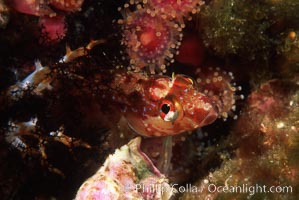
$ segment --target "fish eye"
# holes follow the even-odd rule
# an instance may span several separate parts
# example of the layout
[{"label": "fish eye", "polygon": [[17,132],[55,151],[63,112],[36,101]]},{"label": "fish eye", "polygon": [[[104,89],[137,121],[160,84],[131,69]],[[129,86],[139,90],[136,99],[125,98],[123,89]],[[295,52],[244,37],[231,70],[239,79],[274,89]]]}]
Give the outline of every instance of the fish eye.
[{"label": "fish eye", "polygon": [[170,105],[168,104],[163,104],[161,108],[161,110],[164,114],[168,114],[168,113],[170,110]]},{"label": "fish eye", "polygon": [[171,122],[175,121],[178,117],[178,111],[176,109],[174,103],[169,100],[163,100],[160,105],[160,116],[164,121]]}]

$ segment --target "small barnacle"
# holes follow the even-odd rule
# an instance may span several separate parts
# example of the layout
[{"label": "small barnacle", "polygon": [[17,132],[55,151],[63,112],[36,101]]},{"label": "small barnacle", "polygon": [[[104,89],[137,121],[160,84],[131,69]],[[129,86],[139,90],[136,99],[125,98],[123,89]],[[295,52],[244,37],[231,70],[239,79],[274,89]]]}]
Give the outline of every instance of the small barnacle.
[{"label": "small barnacle", "polygon": [[[127,144],[116,150],[114,154],[108,156],[105,162],[94,175],[85,181],[78,190],[76,196],[75,200],[96,199],[113,199],[118,200],[141,199],[169,200],[176,190],[172,189],[168,183],[168,181],[153,164],[146,154],[141,151],[140,148],[141,138],[135,138]],[[154,186],[155,189],[149,189]]]}]

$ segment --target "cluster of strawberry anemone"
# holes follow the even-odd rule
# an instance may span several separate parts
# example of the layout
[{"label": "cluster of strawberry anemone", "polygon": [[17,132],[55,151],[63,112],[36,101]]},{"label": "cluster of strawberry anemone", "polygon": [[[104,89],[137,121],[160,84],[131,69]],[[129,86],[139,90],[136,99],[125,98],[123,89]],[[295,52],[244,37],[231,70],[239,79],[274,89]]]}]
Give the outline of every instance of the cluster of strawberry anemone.
[{"label": "cluster of strawberry anemone", "polygon": [[197,79],[196,80],[197,84],[201,86],[200,87],[203,93],[210,98],[211,101],[218,113],[218,117],[223,119],[225,121],[229,116],[236,120],[239,117],[233,113],[236,111],[236,104],[235,106],[237,100],[244,99],[244,94],[239,94],[243,88],[241,86],[237,86],[234,81],[234,77],[232,72],[227,72],[222,70],[218,67],[214,68],[210,67],[202,69],[198,68],[196,72]]},{"label": "cluster of strawberry anemone", "polygon": [[7,0],[9,6],[14,10],[21,13],[35,16],[39,17],[38,25],[40,26],[42,35],[41,36],[41,41],[48,43],[54,43],[58,41],[66,35],[67,28],[65,21],[65,16],[67,13],[79,11],[84,1],[85,0],[21,0],[23,1],[17,0]]},{"label": "cluster of strawberry anemone", "polygon": [[166,72],[166,68],[170,63],[174,62],[174,56],[179,53],[178,50],[183,36],[182,31],[185,26],[184,21],[186,19],[190,19],[190,14],[199,12],[199,6],[203,4],[203,2],[199,0],[191,1],[193,0],[184,0],[178,1],[170,0],[166,1],[156,0],[145,0],[141,1],[137,0],[131,0],[119,9],[124,18],[117,21],[122,27],[122,34],[123,36],[122,43],[126,48],[126,53],[130,60],[130,65],[129,70],[139,71],[144,68],[148,69],[150,73],[154,74],[155,72],[164,73]]}]

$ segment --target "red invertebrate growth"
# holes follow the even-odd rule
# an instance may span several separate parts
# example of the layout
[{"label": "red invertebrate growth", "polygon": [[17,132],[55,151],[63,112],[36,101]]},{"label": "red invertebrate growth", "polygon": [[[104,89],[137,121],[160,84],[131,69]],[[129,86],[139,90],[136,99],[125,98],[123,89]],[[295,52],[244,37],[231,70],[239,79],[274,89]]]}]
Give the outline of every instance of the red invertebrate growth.
[{"label": "red invertebrate growth", "polygon": [[39,19],[39,24],[41,27],[41,31],[43,35],[45,40],[45,41],[42,42],[50,43],[54,43],[57,42],[66,35],[66,30],[67,30],[65,21],[65,17],[60,15],[58,15],[54,17],[47,17],[49,16],[41,17]]},{"label": "red invertebrate growth", "polygon": [[52,5],[56,8],[64,11],[72,11],[70,12],[76,11],[80,9],[84,1],[85,0],[51,0],[49,1],[51,5]]},{"label": "red invertebrate growth", "polygon": [[7,1],[11,8],[21,13],[32,15],[40,17],[38,23],[41,29],[42,36],[39,41],[46,44],[52,44],[57,42],[65,36],[67,30],[66,29],[65,17],[64,16],[66,13],[61,12],[57,13],[55,9],[68,12],[80,10],[84,0],[25,0],[19,1],[21,0],[7,0]]},{"label": "red invertebrate growth", "polygon": [[207,69],[199,69],[197,72],[197,83],[199,84],[200,90],[210,98],[213,105],[215,105],[218,110],[218,115],[224,119],[226,119],[229,115],[233,115],[235,119],[237,116],[232,113],[236,108],[235,104],[236,100],[245,98],[241,95],[236,95],[236,91],[241,90],[241,87],[236,87],[233,81],[234,78],[232,72],[221,71],[220,68],[213,69],[212,67]]},{"label": "red invertebrate growth", "polygon": [[183,17],[187,17],[190,13],[194,14],[198,12],[199,12],[199,6],[203,4],[203,1],[199,0],[148,0],[148,2],[149,6],[153,8],[156,13],[161,14],[165,17],[170,18],[182,19]]},{"label": "red invertebrate growth", "polygon": [[[123,38],[122,42],[127,48],[127,53],[130,58],[131,67],[137,71],[147,66],[149,67],[151,73],[155,73],[155,71],[164,72],[166,67],[169,63],[174,61],[173,59],[174,55],[177,51],[178,46],[182,37],[181,31],[182,29],[179,25],[173,22],[164,20],[159,15],[155,15],[151,14],[144,9],[138,7],[137,11],[131,12],[123,9],[124,20],[119,20],[119,22],[123,27]],[[127,7],[125,4],[125,8]]]},{"label": "red invertebrate growth", "polygon": [[54,11],[48,6],[48,1],[44,0],[8,0],[9,5],[14,9],[19,12],[26,14],[38,16],[51,15],[55,15]]},{"label": "red invertebrate growth", "polygon": [[19,12],[32,15],[39,16],[46,16],[44,15],[51,16],[55,16],[56,14],[50,7],[50,5],[57,9],[64,11],[70,12],[71,11],[76,11],[80,9],[84,1],[85,0],[8,0],[9,5],[14,9]]}]

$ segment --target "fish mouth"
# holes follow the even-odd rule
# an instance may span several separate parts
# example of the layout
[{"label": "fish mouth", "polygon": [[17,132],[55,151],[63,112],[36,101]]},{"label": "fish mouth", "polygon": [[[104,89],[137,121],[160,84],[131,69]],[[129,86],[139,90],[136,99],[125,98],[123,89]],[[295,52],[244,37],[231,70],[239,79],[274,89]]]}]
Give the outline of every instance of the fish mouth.
[{"label": "fish mouth", "polygon": [[204,119],[200,125],[200,127],[205,126],[211,124],[218,118],[218,114],[215,109],[212,109],[209,113]]}]

